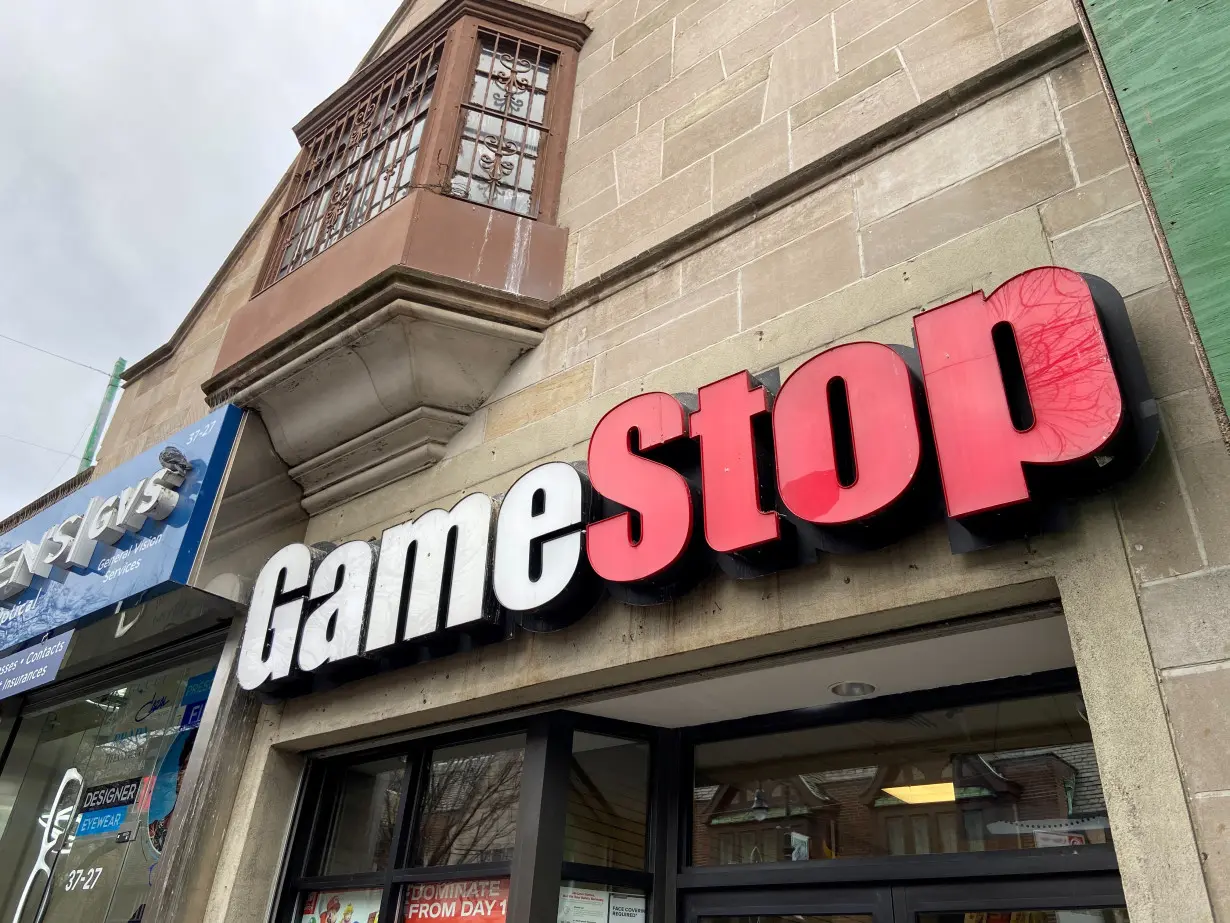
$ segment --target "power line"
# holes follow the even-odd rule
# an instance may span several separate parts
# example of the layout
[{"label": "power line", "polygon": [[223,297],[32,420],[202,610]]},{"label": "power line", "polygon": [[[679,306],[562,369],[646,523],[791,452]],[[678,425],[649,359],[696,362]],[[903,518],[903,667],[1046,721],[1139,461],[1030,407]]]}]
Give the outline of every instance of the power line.
[{"label": "power line", "polygon": [[64,456],[71,457],[77,457],[73,453],[65,452],[3,433],[0,433],[0,438],[7,439],[21,444],[40,449]]},{"label": "power line", "polygon": [[110,379],[111,373],[67,357],[16,339],[10,336],[0,333],[0,338],[35,351],[70,363],[80,367],[98,373]]},{"label": "power line", "polygon": [[[44,495],[55,486],[61,483],[60,476],[64,469],[65,465],[71,459],[79,459],[81,455],[74,453],[65,453],[65,458],[57,469],[50,482],[43,492]],[[93,425],[92,422],[87,424],[85,429],[73,444],[75,450],[77,446],[89,433]]]}]

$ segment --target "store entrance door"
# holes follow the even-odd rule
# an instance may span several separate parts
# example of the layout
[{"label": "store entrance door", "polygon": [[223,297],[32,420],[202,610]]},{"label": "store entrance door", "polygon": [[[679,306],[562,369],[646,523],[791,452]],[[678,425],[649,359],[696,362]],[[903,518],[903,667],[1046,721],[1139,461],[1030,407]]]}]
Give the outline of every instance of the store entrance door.
[{"label": "store entrance door", "polygon": [[854,888],[789,889],[737,892],[713,892],[687,895],[684,900],[683,923],[1130,923],[1118,875],[1098,875],[1040,879],[1025,878],[1021,880]]}]

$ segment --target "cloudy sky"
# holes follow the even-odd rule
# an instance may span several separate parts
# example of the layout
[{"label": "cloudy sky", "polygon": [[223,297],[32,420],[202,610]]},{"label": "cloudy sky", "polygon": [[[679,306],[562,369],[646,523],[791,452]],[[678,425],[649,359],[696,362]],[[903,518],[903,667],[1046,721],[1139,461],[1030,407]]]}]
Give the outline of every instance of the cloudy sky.
[{"label": "cloudy sky", "polygon": [[248,224],[298,149],[290,127],[347,78],[397,5],[397,0],[106,0],[0,1],[0,395],[0,519],[74,474],[106,384],[106,376],[11,343],[10,337],[108,371],[118,357],[135,362],[168,338]]}]

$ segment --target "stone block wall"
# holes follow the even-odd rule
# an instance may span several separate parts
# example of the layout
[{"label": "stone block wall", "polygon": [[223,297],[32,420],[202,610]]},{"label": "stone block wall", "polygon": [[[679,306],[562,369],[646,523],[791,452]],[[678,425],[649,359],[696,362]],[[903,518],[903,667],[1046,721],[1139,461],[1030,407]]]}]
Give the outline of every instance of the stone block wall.
[{"label": "stone block wall", "polygon": [[[617,0],[589,12],[594,31],[581,55],[559,222],[572,228],[571,279],[583,282],[878,127],[1075,24],[1069,0],[784,0]],[[1073,142],[1096,158],[1100,135]],[[1091,161],[1085,170],[1103,172]]]}]

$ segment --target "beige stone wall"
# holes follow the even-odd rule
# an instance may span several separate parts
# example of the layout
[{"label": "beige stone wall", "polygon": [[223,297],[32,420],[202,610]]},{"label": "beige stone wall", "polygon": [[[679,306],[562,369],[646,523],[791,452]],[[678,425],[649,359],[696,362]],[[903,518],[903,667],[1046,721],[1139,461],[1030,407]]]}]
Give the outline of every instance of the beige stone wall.
[{"label": "beige stone wall", "polygon": [[595,9],[589,19],[594,30],[581,56],[559,222],[573,230],[569,270],[573,282],[583,282],[891,120],[1076,23],[1069,0],[663,0],[619,0]]}]

